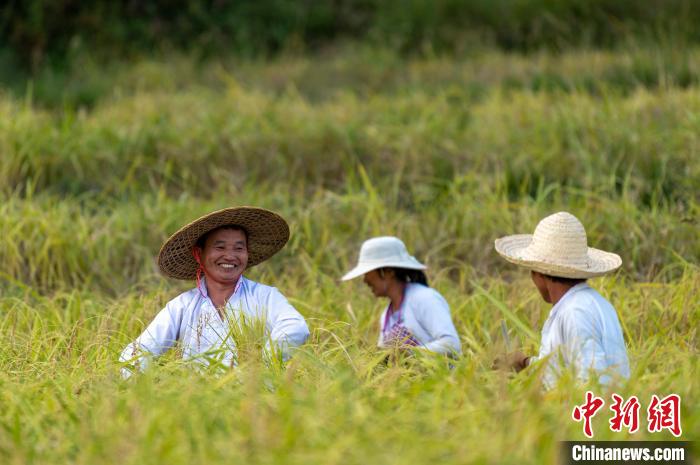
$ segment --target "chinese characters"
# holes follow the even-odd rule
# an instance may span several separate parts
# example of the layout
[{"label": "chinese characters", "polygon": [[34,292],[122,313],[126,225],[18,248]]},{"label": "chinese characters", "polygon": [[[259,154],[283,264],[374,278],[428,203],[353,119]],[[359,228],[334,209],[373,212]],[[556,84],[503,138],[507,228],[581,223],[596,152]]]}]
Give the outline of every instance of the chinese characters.
[{"label": "chinese characters", "polygon": [[[656,395],[652,395],[647,412],[647,430],[651,433],[661,432],[665,429],[676,437],[680,437],[682,433],[680,408],[681,402],[680,396],[676,394],[671,394],[661,399]],[[623,428],[628,429],[629,433],[634,433],[639,430],[640,421],[638,416],[642,405],[635,395],[626,400],[613,392],[612,397],[613,402],[609,409],[614,413],[609,422],[610,430],[614,432],[621,432]],[[595,396],[591,391],[587,391],[584,404],[574,406],[572,417],[574,421],[579,422],[583,421],[583,433],[591,439],[594,435],[592,427],[591,420],[606,404],[603,398]]]}]

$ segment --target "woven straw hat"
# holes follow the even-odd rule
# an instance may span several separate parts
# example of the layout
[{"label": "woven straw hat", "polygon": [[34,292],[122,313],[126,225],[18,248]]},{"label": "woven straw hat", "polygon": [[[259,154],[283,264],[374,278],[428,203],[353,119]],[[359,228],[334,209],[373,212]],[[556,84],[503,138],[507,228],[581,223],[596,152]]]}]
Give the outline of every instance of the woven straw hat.
[{"label": "woven straw hat", "polygon": [[552,276],[580,279],[584,279],[603,275],[613,271],[621,266],[622,262],[621,258],[616,254],[588,247],[586,232],[581,222],[572,214],[565,212],[560,212],[549,216],[540,221],[532,235],[528,234],[513,235],[500,238],[495,241],[495,248],[498,253],[509,262]]},{"label": "woven straw hat", "polygon": [[376,269],[387,267],[423,270],[427,268],[426,266],[416,260],[413,256],[409,255],[404,243],[399,239],[391,236],[386,236],[368,239],[362,244],[357,265],[340,279],[344,281],[350,280]]},{"label": "woven straw hat", "polygon": [[288,241],[290,234],[288,225],[284,219],[276,213],[258,207],[233,207],[210,213],[186,225],[173,234],[161,247],[158,257],[158,264],[161,271],[167,276],[178,279],[187,280],[195,279],[199,265],[193,257],[192,248],[200,237],[213,230],[226,225],[237,225],[242,227],[247,231],[248,249],[249,255],[247,269],[268,259],[280,250]]}]

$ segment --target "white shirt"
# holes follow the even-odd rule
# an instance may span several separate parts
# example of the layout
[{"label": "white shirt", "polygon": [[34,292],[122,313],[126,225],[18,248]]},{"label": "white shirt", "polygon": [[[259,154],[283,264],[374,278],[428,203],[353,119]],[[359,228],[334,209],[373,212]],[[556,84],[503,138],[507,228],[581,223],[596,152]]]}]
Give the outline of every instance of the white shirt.
[{"label": "white shirt", "polygon": [[[254,325],[256,321],[264,323],[265,331],[285,360],[289,357],[289,349],[303,344],[310,334],[303,317],[276,288],[251,281],[241,276],[241,282],[227,302],[223,319],[207,295],[206,285],[203,279],[200,289],[195,288],[176,297],[165,306],[137,339],[126,347],[119,360],[125,362],[131,361],[136,364],[136,369],[141,370],[147,366],[150,357],[162,354],[178,342],[182,342],[183,358],[209,365],[214,362],[230,367],[236,365],[236,350],[232,335],[235,325]],[[129,377],[132,371],[128,368],[122,368],[123,377]],[[268,353],[271,348],[268,341]]]},{"label": "white shirt", "polygon": [[532,360],[548,358],[543,380],[545,387],[550,388],[554,386],[562,372],[562,368],[573,368],[580,380],[586,381],[591,370],[598,374],[600,383],[607,384],[615,377],[629,378],[630,371],[628,358],[620,324],[615,310],[610,303],[586,283],[579,283],[567,291],[553,307],[543,327],[541,335],[541,345],[539,355]]},{"label": "white shirt", "polygon": [[[412,334],[422,347],[437,353],[450,354],[461,354],[461,344],[451,317],[449,306],[443,297],[435,289],[419,284],[408,282],[400,310],[402,323]],[[380,320],[380,332],[378,346],[385,347],[384,336],[384,328],[388,307],[382,314]],[[398,321],[399,312],[395,311],[389,317],[388,325],[390,329]]]}]

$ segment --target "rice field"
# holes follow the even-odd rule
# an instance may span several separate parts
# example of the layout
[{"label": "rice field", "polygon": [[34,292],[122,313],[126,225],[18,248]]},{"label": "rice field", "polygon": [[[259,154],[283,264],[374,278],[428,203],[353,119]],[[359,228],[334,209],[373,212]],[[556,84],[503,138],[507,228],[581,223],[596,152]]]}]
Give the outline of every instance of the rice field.
[{"label": "rice field", "polygon": [[[524,272],[503,262],[492,249],[495,237],[532,230],[542,216],[565,209],[584,221],[591,245],[621,254],[624,266],[618,273],[591,282],[618,310],[632,365],[631,380],[617,392],[647,401],[652,394],[682,396],[683,440],[699,438],[698,331],[700,320],[700,49],[667,50],[583,51],[523,56],[490,51],[463,58],[404,58],[387,51],[343,49],[334,54],[282,57],[273,61],[222,61],[201,63],[183,55],[100,67],[88,60],[70,74],[41,77],[21,88],[0,89],[0,458],[2,464],[122,464],[249,463],[253,464],[456,463],[535,464],[556,462],[559,441],[586,438],[570,413],[588,388],[565,380],[555,391],[543,392],[536,372],[514,377],[490,370],[493,359],[505,349],[500,324],[505,319],[513,344],[534,354],[548,309]],[[287,365],[266,365],[260,356],[260,335],[240,334],[241,366],[225,375],[190,370],[173,352],[144,374],[127,381],[120,379],[118,354],[169,300],[193,284],[161,278],[154,260],[162,241],[183,224],[211,210],[236,205],[256,205],[277,211],[291,223],[291,241],[277,256],[246,274],[252,279],[278,287],[307,319],[312,337]],[[401,237],[415,256],[429,264],[428,278],[449,302],[465,355],[455,362],[423,354],[387,363],[375,346],[381,302],[360,282],[339,283],[340,276],[353,265],[363,239],[384,233]],[[670,440],[670,433],[611,433],[603,413],[594,419],[595,439]]]}]

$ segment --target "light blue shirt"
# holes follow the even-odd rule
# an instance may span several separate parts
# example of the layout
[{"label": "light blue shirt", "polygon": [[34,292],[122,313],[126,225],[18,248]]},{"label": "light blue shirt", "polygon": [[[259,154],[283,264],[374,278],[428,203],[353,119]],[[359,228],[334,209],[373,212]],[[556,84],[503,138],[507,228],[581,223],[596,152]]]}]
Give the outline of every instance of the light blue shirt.
[{"label": "light blue shirt", "polygon": [[119,358],[123,362],[131,362],[132,369],[126,367],[121,370],[124,377],[129,377],[134,370],[142,370],[148,365],[150,357],[160,355],[180,341],[184,359],[194,360],[207,365],[214,361],[228,367],[236,365],[236,352],[232,329],[233,325],[254,325],[257,320],[264,325],[265,332],[276,345],[285,361],[289,356],[291,348],[304,344],[310,333],[303,317],[276,288],[257,283],[242,277],[241,282],[227,302],[223,319],[207,295],[205,280],[202,281],[201,290],[194,288],[173,299],[165,306],[137,339],[126,347]]},{"label": "light blue shirt", "polygon": [[[402,323],[412,334],[422,347],[433,352],[447,354],[461,354],[461,344],[451,317],[449,306],[445,300],[435,289],[417,283],[407,283],[403,301],[401,305],[401,315]],[[387,309],[386,308],[380,318],[380,331],[378,347],[386,347],[383,339],[384,325]],[[399,318],[398,312],[394,312],[389,318],[388,324],[390,328]]]},{"label": "light blue shirt", "polygon": [[628,378],[630,373],[629,362],[621,328],[616,311],[608,301],[586,283],[580,283],[568,290],[552,308],[542,330],[540,352],[532,361],[548,358],[543,380],[547,388],[554,387],[564,368],[574,369],[580,380],[587,381],[592,373],[597,374],[600,384],[608,384],[615,378]]}]

